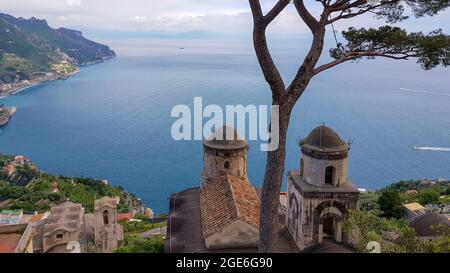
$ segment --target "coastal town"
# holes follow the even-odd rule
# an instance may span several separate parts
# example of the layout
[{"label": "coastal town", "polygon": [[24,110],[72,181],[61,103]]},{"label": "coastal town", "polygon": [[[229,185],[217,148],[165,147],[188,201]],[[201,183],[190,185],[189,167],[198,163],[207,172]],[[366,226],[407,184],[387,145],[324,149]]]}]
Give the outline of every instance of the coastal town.
[{"label": "coastal town", "polygon": [[0,155],[0,253],[96,253],[129,252],[133,250],[134,245],[150,244],[153,248],[158,242],[162,250],[165,231],[166,220],[164,216],[154,215],[153,210],[145,206],[143,202],[133,194],[126,192],[120,188],[110,186],[107,180],[97,181],[89,179],[55,177],[40,172],[35,164],[25,156],[10,156]]},{"label": "coastal town", "polygon": [[44,82],[48,82],[58,80],[64,80],[73,75],[79,72],[79,68],[68,66],[68,63],[62,63],[60,64],[55,64],[53,68],[55,70],[52,72],[35,72],[30,74],[27,79],[16,78],[9,81],[0,82],[0,97],[5,97],[17,94],[19,92],[27,88]]}]

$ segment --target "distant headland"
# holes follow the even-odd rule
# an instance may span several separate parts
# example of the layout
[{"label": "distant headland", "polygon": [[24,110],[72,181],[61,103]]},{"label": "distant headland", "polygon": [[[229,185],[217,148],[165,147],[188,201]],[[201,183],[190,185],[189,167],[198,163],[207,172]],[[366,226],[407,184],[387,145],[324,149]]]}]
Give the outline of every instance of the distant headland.
[{"label": "distant headland", "polygon": [[5,107],[4,105],[0,104],[0,127],[1,127],[7,124],[12,116],[14,115],[17,110],[17,108],[15,107]]},{"label": "distant headland", "polygon": [[43,82],[64,79],[79,72],[79,66],[94,64],[116,57],[115,52],[105,45],[91,41],[85,38],[80,31],[72,30],[64,28],[54,29],[49,26],[45,20],[38,19],[33,17],[29,19],[18,18],[5,14],[0,14],[0,98],[6,96],[12,95],[26,88]]}]

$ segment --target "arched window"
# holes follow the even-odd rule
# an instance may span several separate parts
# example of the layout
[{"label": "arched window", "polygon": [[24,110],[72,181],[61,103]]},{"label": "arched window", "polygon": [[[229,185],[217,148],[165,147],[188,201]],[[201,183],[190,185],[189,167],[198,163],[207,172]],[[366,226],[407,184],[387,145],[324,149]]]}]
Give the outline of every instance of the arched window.
[{"label": "arched window", "polygon": [[229,168],[230,170],[230,162],[229,161],[225,161],[224,166],[224,168],[228,170]]},{"label": "arched window", "polygon": [[329,184],[332,185],[333,183],[334,173],[335,168],[332,166],[330,166],[326,168],[325,175],[325,184]]},{"label": "arched window", "polygon": [[106,210],[104,210],[103,215],[103,219],[104,225],[108,225],[109,223],[109,212]]}]

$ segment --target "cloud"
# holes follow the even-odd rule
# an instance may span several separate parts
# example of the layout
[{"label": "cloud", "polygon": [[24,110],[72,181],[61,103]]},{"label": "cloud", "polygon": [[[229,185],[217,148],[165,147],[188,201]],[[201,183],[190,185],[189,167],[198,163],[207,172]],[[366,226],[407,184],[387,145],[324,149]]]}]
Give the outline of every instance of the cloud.
[{"label": "cloud", "polygon": [[70,6],[80,6],[82,4],[81,0],[66,0],[67,4]]},{"label": "cloud", "polygon": [[63,16],[59,16],[58,20],[59,18],[59,21],[67,21],[68,19],[67,18]]},{"label": "cloud", "polygon": [[129,18],[129,21],[137,23],[144,23],[148,20],[147,19],[146,17],[136,15],[136,16]]},{"label": "cloud", "polygon": [[[17,17],[21,16],[26,18],[35,17],[46,19],[54,27],[64,26],[79,29],[87,29],[131,31],[141,31],[145,32],[154,31],[184,32],[195,30],[201,30],[218,33],[242,34],[247,35],[252,32],[252,18],[248,2],[243,0],[224,0],[220,1],[206,0],[166,0],[162,1],[152,0],[91,0],[87,1],[79,0],[15,0],[13,1],[3,1],[1,11]],[[271,34],[295,35],[299,33],[309,34],[309,30],[300,19],[293,5],[289,5],[269,28]],[[422,31],[427,32],[432,29],[443,28],[445,32],[450,32],[450,10],[432,18],[412,19],[401,25],[411,31]],[[353,20],[346,20],[334,26],[340,32],[349,26],[362,27],[370,27],[386,23],[374,19],[370,15]],[[322,9],[322,5],[316,1],[305,1],[308,7],[317,19]],[[271,8],[276,0],[261,0],[262,7],[265,13]],[[70,18],[66,21],[60,17]]]}]

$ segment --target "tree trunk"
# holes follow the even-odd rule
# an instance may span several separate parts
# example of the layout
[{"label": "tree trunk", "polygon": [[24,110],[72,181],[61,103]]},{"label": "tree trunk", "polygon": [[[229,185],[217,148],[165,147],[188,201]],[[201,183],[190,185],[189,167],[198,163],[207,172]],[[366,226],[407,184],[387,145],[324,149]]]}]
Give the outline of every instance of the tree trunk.
[{"label": "tree trunk", "polygon": [[276,253],[278,245],[278,235],[279,229],[278,214],[279,204],[280,206],[279,196],[282,184],[284,173],[287,132],[292,109],[292,105],[287,107],[280,105],[279,118],[279,148],[274,151],[268,152],[265,173],[264,184],[262,189],[261,198],[260,232],[259,252],[264,253]]}]

